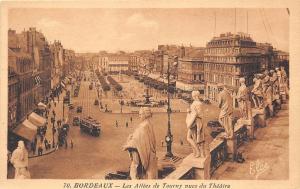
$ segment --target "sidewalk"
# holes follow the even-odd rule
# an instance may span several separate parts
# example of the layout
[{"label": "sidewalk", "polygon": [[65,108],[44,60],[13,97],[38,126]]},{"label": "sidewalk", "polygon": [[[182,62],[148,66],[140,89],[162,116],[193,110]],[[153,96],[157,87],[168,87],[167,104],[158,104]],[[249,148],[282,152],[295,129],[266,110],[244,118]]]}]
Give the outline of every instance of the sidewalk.
[{"label": "sidewalk", "polygon": [[[57,150],[58,148],[57,144],[58,140],[57,121],[58,119],[63,120],[62,112],[63,98],[64,97],[66,92],[63,89],[63,91],[59,96],[59,101],[57,97],[54,98],[54,102],[53,101],[49,101],[49,102],[51,105],[51,107],[49,111],[47,122],[47,128],[43,141],[41,141],[41,137],[38,135],[37,134],[37,139],[36,150],[34,154],[32,153],[33,152],[29,153],[29,158],[41,157],[38,154],[38,147],[41,145],[43,149],[42,155],[46,155],[51,153]],[[56,129],[56,131],[54,135],[54,140],[55,144],[53,148],[53,135],[52,131],[53,125],[51,122],[51,117],[53,116],[52,111],[54,110],[56,114],[55,119],[55,123],[54,125]],[[47,139],[50,145],[50,148],[46,150],[44,142],[46,138]],[[65,112],[65,118],[67,114],[67,112],[66,110]],[[55,101],[56,105],[56,107],[54,104]],[[65,107],[65,110],[68,108],[66,107]]]}]

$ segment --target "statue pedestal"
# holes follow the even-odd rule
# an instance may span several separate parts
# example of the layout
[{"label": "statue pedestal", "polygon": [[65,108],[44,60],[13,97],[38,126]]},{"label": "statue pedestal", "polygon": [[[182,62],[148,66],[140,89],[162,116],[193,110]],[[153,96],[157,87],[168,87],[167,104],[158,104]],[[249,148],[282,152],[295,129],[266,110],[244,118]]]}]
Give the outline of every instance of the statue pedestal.
[{"label": "statue pedestal", "polygon": [[195,158],[193,154],[189,154],[186,158],[183,159],[182,164],[182,165],[186,166],[190,166],[193,167],[194,171],[194,179],[201,180],[211,179],[210,178],[210,167],[211,159],[210,154],[208,155],[204,158],[198,157],[200,158]]},{"label": "statue pedestal", "polygon": [[234,138],[230,139],[226,139],[227,148],[227,152],[228,158],[232,160],[233,162],[234,160],[236,155],[237,149],[237,141],[234,135]]},{"label": "statue pedestal", "polygon": [[254,123],[253,118],[251,119],[244,119],[240,118],[237,122],[237,124],[241,125],[245,125],[247,129],[248,130],[247,135],[250,139],[254,139]]},{"label": "statue pedestal", "polygon": [[210,163],[211,159],[210,155],[209,155],[204,158],[200,158],[202,157],[196,158],[194,157],[193,153],[183,159],[181,163],[175,168],[177,169],[165,178],[166,179],[171,180],[188,179],[192,179],[203,180],[210,179]]},{"label": "statue pedestal", "polygon": [[252,109],[252,113],[254,121],[254,123],[256,127],[265,127],[266,125],[266,112],[265,108],[260,108],[262,109]]},{"label": "statue pedestal", "polygon": [[232,162],[235,158],[237,150],[237,142],[235,134],[235,132],[233,138],[229,139],[225,138],[224,136],[226,135],[224,131],[223,133],[221,133],[216,137],[219,138],[224,139],[226,143],[227,153],[227,158],[232,160]]}]

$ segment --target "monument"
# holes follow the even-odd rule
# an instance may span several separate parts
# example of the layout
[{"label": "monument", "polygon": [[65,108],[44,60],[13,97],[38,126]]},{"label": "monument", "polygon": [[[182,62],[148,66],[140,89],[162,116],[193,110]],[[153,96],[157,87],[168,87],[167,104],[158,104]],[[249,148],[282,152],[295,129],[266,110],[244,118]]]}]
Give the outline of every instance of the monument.
[{"label": "monument", "polygon": [[254,137],[254,125],[252,115],[251,105],[250,98],[250,92],[248,89],[248,88],[245,83],[245,78],[241,78],[239,79],[240,85],[237,95],[238,106],[240,111],[241,117],[238,121],[238,124],[246,125],[249,131],[249,135],[250,139],[253,139]]},{"label": "monument", "polygon": [[218,84],[219,95],[218,100],[218,105],[221,110],[219,116],[219,120],[220,124],[224,127],[226,135],[225,134],[225,138],[231,139],[233,136],[232,116],[233,110],[233,101],[231,96],[229,92],[225,87],[224,85],[220,84]]},{"label": "monument", "polygon": [[238,105],[241,115],[242,118],[246,120],[249,119],[251,119],[251,108],[250,97],[250,93],[245,83],[245,79],[244,78],[240,78],[239,80],[240,84],[237,95]]},{"label": "monument", "polygon": [[131,160],[130,171],[130,176],[132,180],[139,179],[156,179],[158,175],[156,151],[156,142],[152,122],[151,124],[150,118],[153,116],[149,107],[142,107],[139,112],[139,117],[140,115],[141,122],[132,134],[128,138],[126,143],[124,146],[124,150],[128,151]]},{"label": "monument", "polygon": [[227,90],[223,84],[218,84],[218,89],[219,93],[218,100],[218,105],[221,110],[220,109],[219,120],[220,124],[224,127],[225,131],[225,134],[221,135],[222,136],[218,135],[220,138],[224,138],[226,141],[228,152],[228,156],[233,160],[235,159],[236,151],[236,142],[234,134],[234,130],[232,122],[233,106],[233,100],[231,95],[228,90]]},{"label": "monument", "polygon": [[256,76],[253,80],[254,84],[253,88],[251,92],[252,94],[252,98],[255,108],[262,108],[263,104],[263,90],[262,86],[261,77],[260,75],[256,75]]},{"label": "monument", "polygon": [[270,79],[267,75],[264,79],[265,84],[264,97],[264,103],[265,105],[268,109],[270,117],[273,117],[274,112],[273,109],[273,93],[272,89],[273,91],[270,81]]},{"label": "monument", "polygon": [[205,157],[205,149],[204,145],[205,145],[204,131],[204,127],[202,122],[203,114],[202,103],[200,100],[200,92],[198,91],[193,91],[192,94],[193,102],[190,107],[187,114],[186,120],[187,130],[188,128],[187,135],[187,140],[190,144],[192,147],[194,156],[197,157]]},{"label": "monument", "polygon": [[14,178],[17,179],[28,179],[30,178],[30,174],[28,170],[28,153],[26,149],[23,141],[18,141],[18,147],[13,151],[12,155],[11,160],[10,160],[15,169],[15,174]]}]

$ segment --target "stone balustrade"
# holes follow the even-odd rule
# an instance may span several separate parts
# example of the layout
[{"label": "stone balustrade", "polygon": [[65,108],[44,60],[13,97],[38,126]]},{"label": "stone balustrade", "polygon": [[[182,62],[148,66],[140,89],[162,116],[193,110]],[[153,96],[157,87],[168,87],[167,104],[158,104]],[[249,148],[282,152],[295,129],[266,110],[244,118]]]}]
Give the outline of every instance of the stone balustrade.
[{"label": "stone balustrade", "polygon": [[[254,134],[255,129],[267,126],[266,125],[266,120],[270,117],[268,112],[269,110],[267,106],[265,106],[261,109],[252,109],[252,119],[247,120],[243,119],[239,119],[234,126],[234,137],[231,139],[225,139],[224,137],[225,133],[220,133],[209,145],[209,155],[204,158],[196,158],[191,154],[184,158],[181,164],[180,163],[173,172],[164,179],[201,179],[199,180],[209,179],[215,170],[222,165],[224,161],[229,160],[235,160],[237,150],[245,141],[249,139],[251,140],[255,139]],[[274,100],[273,106],[275,107],[278,103],[282,104],[278,100]]]}]

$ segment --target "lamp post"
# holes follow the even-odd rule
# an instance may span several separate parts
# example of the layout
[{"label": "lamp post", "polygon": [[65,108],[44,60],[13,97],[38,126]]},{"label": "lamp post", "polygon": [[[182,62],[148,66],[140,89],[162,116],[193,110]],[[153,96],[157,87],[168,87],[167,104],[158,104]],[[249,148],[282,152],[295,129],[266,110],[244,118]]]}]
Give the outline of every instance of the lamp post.
[{"label": "lamp post", "polygon": [[170,99],[169,86],[170,88],[170,66],[168,61],[167,74],[167,79],[168,83],[167,84],[167,96],[168,98],[167,103],[168,107],[167,109],[168,119],[168,123],[167,136],[166,134],[165,139],[167,146],[167,152],[165,156],[165,157],[170,158],[172,158],[173,157],[172,150],[173,135],[171,133],[171,127],[170,118],[171,114]]}]

